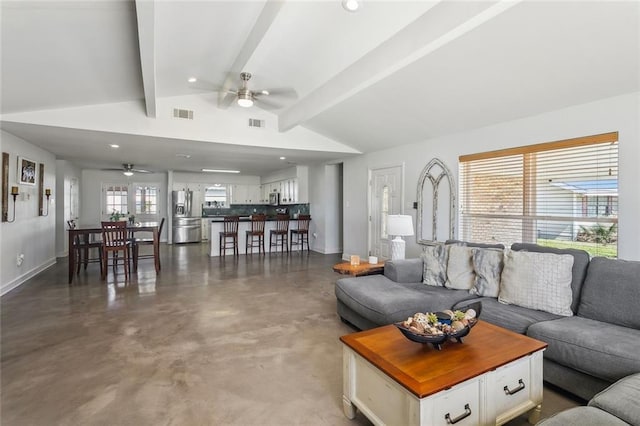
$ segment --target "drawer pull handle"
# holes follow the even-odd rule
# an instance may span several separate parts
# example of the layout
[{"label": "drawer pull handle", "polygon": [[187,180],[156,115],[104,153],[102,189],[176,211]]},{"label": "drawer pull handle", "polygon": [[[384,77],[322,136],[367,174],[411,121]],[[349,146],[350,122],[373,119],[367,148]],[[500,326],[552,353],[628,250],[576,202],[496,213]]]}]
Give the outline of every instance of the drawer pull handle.
[{"label": "drawer pull handle", "polygon": [[449,424],[453,424],[457,423],[472,414],[472,412],[469,406],[469,404],[465,404],[464,409],[465,407],[465,413],[464,413],[457,417],[452,419],[449,413],[445,414],[445,419],[448,425]]},{"label": "drawer pull handle", "polygon": [[525,385],[522,379],[519,379],[518,384],[519,382],[519,386],[516,388],[512,390],[509,389],[508,386],[504,386],[504,388],[503,388],[506,395],[513,395],[518,392],[524,389],[525,389]]}]

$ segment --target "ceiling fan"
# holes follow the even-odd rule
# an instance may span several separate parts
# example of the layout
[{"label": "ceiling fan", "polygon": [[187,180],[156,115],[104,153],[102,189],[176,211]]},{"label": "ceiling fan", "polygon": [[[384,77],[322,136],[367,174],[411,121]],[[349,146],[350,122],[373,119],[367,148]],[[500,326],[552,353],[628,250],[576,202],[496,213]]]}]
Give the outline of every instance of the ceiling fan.
[{"label": "ceiling fan", "polygon": [[[279,109],[285,105],[273,101],[280,97],[293,99],[297,98],[297,92],[292,88],[278,88],[258,90],[253,90],[249,88],[249,84],[252,74],[248,72],[241,72],[240,75],[241,84],[239,88],[235,89],[225,89],[213,86],[206,87],[207,90],[221,91],[227,94],[233,94],[236,101],[239,106],[247,108],[255,105],[266,110]],[[193,84],[199,80],[191,81]]]},{"label": "ceiling fan", "polygon": [[136,173],[151,173],[153,172],[147,170],[134,168],[134,165],[129,163],[123,163],[121,168],[106,168],[101,170],[110,171],[122,171],[125,176],[133,176],[135,172]]}]

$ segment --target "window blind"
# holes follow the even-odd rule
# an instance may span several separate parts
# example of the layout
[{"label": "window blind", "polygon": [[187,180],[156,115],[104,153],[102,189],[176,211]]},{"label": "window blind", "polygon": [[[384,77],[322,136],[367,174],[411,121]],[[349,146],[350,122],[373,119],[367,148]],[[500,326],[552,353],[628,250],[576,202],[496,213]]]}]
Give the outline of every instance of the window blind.
[{"label": "window blind", "polygon": [[594,256],[617,257],[618,177],[618,133],[614,132],[604,134],[496,151],[463,156],[459,157],[460,173],[460,233],[464,240],[480,242],[499,242],[508,246],[515,242],[530,242],[552,247],[565,248],[570,247],[584,249]]}]

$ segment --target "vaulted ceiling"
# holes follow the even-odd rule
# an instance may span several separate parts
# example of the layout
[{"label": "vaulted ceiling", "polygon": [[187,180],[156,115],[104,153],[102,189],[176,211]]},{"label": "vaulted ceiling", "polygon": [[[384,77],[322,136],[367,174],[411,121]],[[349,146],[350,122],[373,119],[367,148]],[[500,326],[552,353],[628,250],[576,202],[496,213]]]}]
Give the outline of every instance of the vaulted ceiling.
[{"label": "vaulted ceiling", "polygon": [[[359,12],[347,12],[338,1],[126,1],[1,1],[1,128],[84,167],[113,167],[125,162],[153,170],[197,171],[204,167],[237,168],[247,174],[260,175],[289,165],[333,160],[527,116],[616,95],[640,90],[640,3],[633,1],[363,1]],[[249,88],[270,90],[268,109],[239,107],[228,89],[238,89],[240,71],[252,72]],[[173,118],[174,108],[193,110],[193,120]],[[293,88],[298,96],[277,96],[281,88]],[[248,127],[249,118],[263,120],[264,128]],[[118,150],[107,147],[110,142],[122,146]],[[198,83],[187,83],[189,77],[198,77]]]}]

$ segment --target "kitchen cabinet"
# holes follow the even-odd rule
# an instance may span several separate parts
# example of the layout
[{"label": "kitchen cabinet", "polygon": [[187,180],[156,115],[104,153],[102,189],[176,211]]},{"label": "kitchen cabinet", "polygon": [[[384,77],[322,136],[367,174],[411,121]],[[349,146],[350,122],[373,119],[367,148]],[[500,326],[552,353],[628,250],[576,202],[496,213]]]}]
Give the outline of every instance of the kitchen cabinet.
[{"label": "kitchen cabinet", "polygon": [[262,204],[260,192],[260,186],[251,184],[235,184],[231,188],[232,196],[231,198],[232,200],[231,204]]},{"label": "kitchen cabinet", "polygon": [[201,222],[202,234],[202,240],[205,241],[209,239],[210,233],[211,221],[206,218],[203,218]]}]

